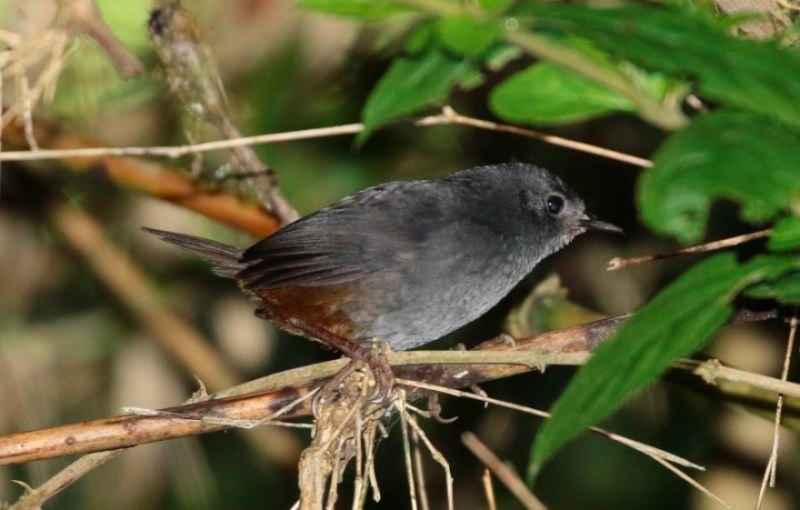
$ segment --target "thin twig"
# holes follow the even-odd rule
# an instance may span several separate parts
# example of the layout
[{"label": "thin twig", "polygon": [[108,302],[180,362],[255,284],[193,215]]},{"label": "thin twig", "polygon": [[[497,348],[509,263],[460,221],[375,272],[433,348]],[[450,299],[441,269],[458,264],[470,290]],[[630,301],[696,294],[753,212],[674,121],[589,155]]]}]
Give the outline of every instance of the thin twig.
[{"label": "thin twig", "polygon": [[122,43],[114,34],[105,22],[99,9],[94,0],[68,0],[67,5],[72,21],[87,35],[95,40],[105,52],[111,60],[120,76],[124,78],[130,78],[140,75],[144,70],[144,66]]},{"label": "thin twig", "polygon": [[[546,419],[550,417],[550,413],[533,408],[484,396],[474,394],[422,382],[397,379],[396,383],[414,388],[420,388],[459,397],[467,398],[519,411]],[[590,427],[589,430],[597,434],[630,447],[650,457],[657,457],[682,466],[704,471],[705,468],[679,456],[597,427]]]},{"label": "thin twig", "polygon": [[772,229],[766,229],[733,237],[701,244],[682,248],[674,251],[658,254],[648,255],[631,258],[623,258],[617,257],[610,260],[607,265],[607,271],[614,271],[626,267],[664,259],[686,254],[708,252],[736,246],[751,241],[767,237],[771,234]]},{"label": "thin twig", "polygon": [[416,430],[412,430],[413,456],[417,484],[419,488],[420,502],[421,510],[430,510],[430,504],[427,490],[427,486],[423,461],[421,452],[419,435]]},{"label": "thin twig", "polygon": [[[73,484],[91,471],[103,465],[129,448],[122,448],[107,451],[88,454],[73,462],[35,489],[28,487],[25,492],[8,510],[40,510],[44,503]],[[202,399],[208,396],[202,383],[199,389],[185,403],[191,403]]]},{"label": "thin twig", "polygon": [[650,457],[655,461],[670,471],[690,485],[708,497],[716,501],[723,506],[730,509],[731,507],[728,503],[712,492],[707,488],[666,460],[656,457]]},{"label": "thin twig", "polygon": [[70,486],[89,472],[106,463],[127,449],[120,449],[89,454],[82,457],[69,465],[35,489],[29,489],[7,510],[40,510],[45,502]]},{"label": "thin twig", "polygon": [[[458,114],[452,107],[445,106],[442,111],[441,117],[447,119],[450,123],[478,128],[485,130],[506,133],[530,139],[539,140],[549,144],[614,160],[644,168],[649,168],[654,165],[650,160],[613,150],[541,132],[512,125],[499,123]],[[425,119],[421,119],[416,125],[426,125]]]},{"label": "thin twig", "polygon": [[488,469],[492,471],[526,509],[531,510],[546,510],[545,506],[528,488],[518,475],[507,466],[487,447],[471,432],[465,432],[460,436],[463,443]]},{"label": "thin twig", "polygon": [[689,371],[700,377],[709,384],[717,384],[723,381],[744,384],[752,388],[758,388],[776,394],[800,398],[800,385],[788,381],[725,366],[715,359],[702,361],[684,359],[676,362],[674,368]]},{"label": "thin twig", "polygon": [[422,441],[435,461],[440,464],[445,473],[446,490],[448,506],[448,510],[454,510],[454,502],[453,479],[449,464],[444,456],[438,449],[436,449],[430,440],[411,414],[407,414],[407,419],[413,430]]},{"label": "thin twig", "polygon": [[482,478],[482,482],[487,500],[488,510],[497,510],[496,499],[493,485],[492,480],[491,472],[488,468],[484,470]]},{"label": "thin twig", "polygon": [[363,433],[364,435],[363,418],[361,413],[357,413],[355,423],[354,438],[356,450],[355,465],[356,470],[354,484],[352,510],[358,510],[364,507],[365,496],[365,489],[368,484],[365,480],[364,452]]},{"label": "thin twig", "polygon": [[[757,500],[756,510],[761,510],[767,486],[774,488],[776,483],[777,464],[778,458],[781,419],[784,402],[784,395],[779,393],[774,420],[773,441],[770,456],[767,464]],[[787,381],[792,354],[794,350],[794,345],[798,324],[798,311],[796,308],[790,323],[790,327],[781,377],[781,381]]]},{"label": "thin twig", "polygon": [[408,414],[405,408],[406,399],[404,394],[400,398],[395,401],[395,405],[397,408],[400,416],[401,428],[403,443],[404,458],[409,488],[409,497],[412,510],[417,510],[417,498],[414,480],[413,465],[411,458],[411,451],[408,427]]},{"label": "thin twig", "polygon": [[[119,186],[156,198],[199,213],[243,231],[262,237],[273,233],[280,227],[276,217],[268,213],[257,203],[245,200],[229,192],[202,183],[174,170],[140,158],[91,156],[65,156],[59,161],[66,168],[78,173],[90,173],[103,175]],[[60,130],[39,120],[35,125],[35,136],[41,147],[60,147],[67,153],[74,151],[79,152],[90,146],[97,145],[97,141]],[[25,146],[24,129],[12,123],[3,129],[2,137],[6,145]],[[35,160],[37,154],[51,151],[43,148],[40,152],[24,151],[30,156],[29,160]],[[0,153],[0,160],[7,153]]]},{"label": "thin twig", "polygon": [[[151,42],[167,76],[171,92],[176,95],[187,111],[213,126],[227,139],[241,138],[240,133],[228,112],[226,96],[216,61],[203,41],[192,15],[180,5],[180,0],[156,0],[148,23]],[[275,172],[263,162],[249,146],[233,147],[233,155],[237,170],[246,175],[254,176],[246,179],[258,196],[263,205],[280,219],[282,224],[290,223],[299,217],[297,212],[280,193]]]},{"label": "thin twig", "polygon": [[[46,160],[82,157],[95,158],[102,157],[149,156],[175,159],[187,155],[254,145],[276,143],[357,134],[363,131],[364,126],[361,122],[342,125],[252,136],[178,146],[132,147],[106,147],[71,149],[47,149],[39,151],[35,154],[30,151],[10,151],[0,154],[0,161]],[[648,160],[620,152],[573,140],[511,125],[498,123],[459,114],[450,107],[445,107],[440,114],[425,117],[413,121],[413,125],[419,127],[449,125],[462,125],[485,130],[511,134],[618,161],[644,168],[652,167],[652,163]]]}]

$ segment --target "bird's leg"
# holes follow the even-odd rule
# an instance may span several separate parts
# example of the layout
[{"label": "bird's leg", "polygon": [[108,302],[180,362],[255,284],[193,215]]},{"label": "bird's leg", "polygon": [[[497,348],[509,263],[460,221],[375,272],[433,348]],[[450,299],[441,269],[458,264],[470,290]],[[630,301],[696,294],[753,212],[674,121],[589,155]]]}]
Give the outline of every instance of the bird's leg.
[{"label": "bird's leg", "polygon": [[327,399],[333,394],[352,373],[367,366],[372,374],[376,387],[370,398],[371,402],[379,403],[385,401],[390,395],[394,385],[395,379],[387,358],[381,349],[365,347],[359,343],[335,334],[321,327],[295,319],[290,319],[291,326],[305,333],[310,337],[337,349],[351,359],[350,363],[330,379],[322,388],[319,394],[320,398]]}]

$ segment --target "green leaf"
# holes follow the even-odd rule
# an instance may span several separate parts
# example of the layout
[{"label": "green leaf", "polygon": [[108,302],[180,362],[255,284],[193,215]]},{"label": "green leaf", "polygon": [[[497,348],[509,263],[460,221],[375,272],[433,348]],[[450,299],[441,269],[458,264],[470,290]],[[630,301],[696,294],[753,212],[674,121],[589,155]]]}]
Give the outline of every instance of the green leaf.
[{"label": "green leaf", "polygon": [[633,5],[608,9],[592,9],[549,2],[550,3],[525,3],[520,13],[531,15],[530,20],[535,29],[585,37],[593,41],[612,55],[628,59],[636,63],[679,76],[690,76],[698,79],[700,91],[709,98],[737,105],[800,127],[800,57],[797,52],[782,48],[776,42],[759,42],[737,38],[728,34],[726,24],[696,11],[638,6]]},{"label": "green leaf", "polygon": [[397,14],[412,12],[411,8],[402,4],[402,3],[390,0],[296,0],[296,4],[301,8],[339,16],[353,18],[365,21],[381,21]]},{"label": "green leaf", "polygon": [[755,285],[747,289],[746,294],[751,297],[762,299],[774,299],[783,303],[790,304],[800,304],[800,273],[795,272],[784,276],[773,282],[763,282]]},{"label": "green leaf", "polygon": [[768,248],[772,251],[786,251],[800,249],[800,216],[792,216],[784,218],[777,222],[774,227],[767,244]]},{"label": "green leaf", "polygon": [[639,182],[638,198],[640,213],[644,222],[657,232],[672,235],[684,242],[695,242],[702,238],[712,202],[718,198],[726,198],[741,203],[741,217],[749,223],[762,223],[772,219],[798,201],[800,194],[800,132],[772,120],[743,112],[718,111],[696,119],[687,129],[673,135],[656,154],[653,168],[643,174]]},{"label": "green leaf", "polygon": [[557,124],[580,121],[599,116],[615,111],[631,111],[635,109],[627,99],[591,81],[553,64],[545,63],[538,63],[512,76],[493,89],[489,98],[489,106],[495,114],[508,121],[538,125]]},{"label": "green leaf", "polygon": [[484,10],[496,13],[505,12],[513,4],[515,0],[478,0],[478,3]]},{"label": "green leaf", "polygon": [[362,115],[365,128],[357,141],[362,142],[381,124],[420,112],[430,105],[444,103],[450,90],[455,85],[474,85],[481,76],[474,63],[451,58],[434,46],[421,53],[412,57],[397,59],[379,81],[367,100]]},{"label": "green leaf", "polygon": [[427,48],[429,47],[434,40],[434,25],[431,23],[422,23],[414,28],[408,36],[405,42],[405,50],[409,56],[413,56],[423,52]]},{"label": "green leaf", "polygon": [[495,43],[500,39],[502,32],[500,25],[495,23],[480,21],[470,17],[449,17],[440,20],[438,24],[438,35],[443,45],[449,50],[459,55],[473,58],[481,56]]},{"label": "green leaf", "polygon": [[558,449],[585,429],[611,414],[635,393],[653,381],[677,359],[689,355],[704,345],[711,337],[732,316],[733,308],[731,302],[742,289],[758,281],[774,279],[788,271],[800,269],[800,258],[773,255],[759,257],[740,265],[732,253],[721,253],[694,266],[651,300],[620,328],[615,337],[601,344],[592,357],[578,372],[552,409],[552,417],[543,424],[533,450],[529,470],[529,478],[533,478],[544,464]]}]

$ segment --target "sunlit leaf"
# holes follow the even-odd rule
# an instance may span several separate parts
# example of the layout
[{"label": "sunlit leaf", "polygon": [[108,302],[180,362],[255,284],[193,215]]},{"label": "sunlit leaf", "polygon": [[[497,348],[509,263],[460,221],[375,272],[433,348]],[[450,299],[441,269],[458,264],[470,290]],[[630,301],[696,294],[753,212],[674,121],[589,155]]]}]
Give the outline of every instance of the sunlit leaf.
[{"label": "sunlit leaf", "polygon": [[552,2],[523,3],[521,14],[530,16],[529,22],[536,30],[581,36],[593,41],[612,55],[676,76],[697,78],[701,93],[709,98],[737,105],[800,127],[800,74],[800,55],[773,42],[759,42],[738,38],[729,34],[725,23],[693,11],[635,5],[606,9],[595,9]]},{"label": "sunlit leaf", "polygon": [[594,82],[555,65],[547,63],[539,63],[513,75],[491,91],[489,103],[493,112],[508,121],[539,125],[555,124],[580,121],[599,116],[615,111],[631,111],[635,109],[627,99]]},{"label": "sunlit leaf", "polygon": [[297,5],[302,8],[339,16],[353,18],[365,21],[380,21],[397,14],[411,12],[411,8],[399,2],[391,0],[295,0]]},{"label": "sunlit leaf", "polygon": [[480,73],[473,63],[452,58],[435,47],[431,47],[419,55],[396,60],[380,80],[369,96],[361,117],[366,127],[359,140],[365,139],[376,127],[387,122],[423,111],[426,107],[444,103],[451,88],[456,85],[474,85],[480,77]]},{"label": "sunlit leaf", "polygon": [[449,50],[457,54],[467,57],[477,57],[485,53],[493,44],[499,40],[503,32],[497,23],[482,22],[469,17],[449,17],[438,21],[438,35],[443,45]]}]

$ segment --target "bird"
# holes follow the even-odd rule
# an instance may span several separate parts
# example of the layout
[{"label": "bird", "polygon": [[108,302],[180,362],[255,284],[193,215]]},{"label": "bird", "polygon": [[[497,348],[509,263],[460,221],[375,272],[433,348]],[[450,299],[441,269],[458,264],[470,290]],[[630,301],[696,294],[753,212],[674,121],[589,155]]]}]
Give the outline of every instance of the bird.
[{"label": "bird", "polygon": [[394,379],[387,361],[374,346],[387,345],[396,352],[420,347],[476,320],[501,300],[544,258],[562,248],[579,235],[588,231],[622,232],[617,226],[588,216],[582,199],[558,177],[540,166],[518,162],[472,167],[437,179],[388,182],[367,188],[285,226],[273,234],[244,249],[193,236],[149,228],[145,230],[178,247],[195,252],[211,262],[214,274],[236,280],[243,291],[257,303],[255,314],[289,332],[315,340],[344,353],[353,361],[330,381],[327,392],[331,394],[347,375],[367,365],[376,380],[375,401],[383,400],[390,394]]}]

